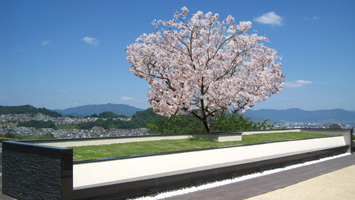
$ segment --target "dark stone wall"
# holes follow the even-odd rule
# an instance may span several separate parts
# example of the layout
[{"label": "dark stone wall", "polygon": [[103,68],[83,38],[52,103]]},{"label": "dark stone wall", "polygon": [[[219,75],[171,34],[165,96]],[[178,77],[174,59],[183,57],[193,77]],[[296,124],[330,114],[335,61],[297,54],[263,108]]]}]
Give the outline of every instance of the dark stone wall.
[{"label": "dark stone wall", "polygon": [[28,200],[33,199],[37,200],[44,199],[71,199],[71,195],[73,188],[72,178],[73,176],[73,153],[72,149],[59,148],[46,146],[36,145],[19,142],[3,142],[3,193],[18,199],[24,199]]}]

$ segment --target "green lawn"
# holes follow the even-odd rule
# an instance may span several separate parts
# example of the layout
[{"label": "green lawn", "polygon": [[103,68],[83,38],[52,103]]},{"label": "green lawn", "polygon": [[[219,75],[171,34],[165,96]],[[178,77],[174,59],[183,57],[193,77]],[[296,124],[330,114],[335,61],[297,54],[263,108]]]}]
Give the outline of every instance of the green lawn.
[{"label": "green lawn", "polygon": [[329,136],[324,134],[301,132],[293,132],[289,133],[277,133],[263,134],[247,135],[243,136],[242,141],[228,142],[220,142],[201,139],[194,138],[178,140],[165,140],[159,141],[139,142],[125,143],[106,145],[85,146],[79,147],[73,147],[74,156],[73,157],[74,161],[90,160],[95,159],[108,158],[129,156],[147,154],[167,152],[188,150],[197,149],[217,147],[237,145],[259,143],[277,141],[290,140],[306,138],[324,137]]}]

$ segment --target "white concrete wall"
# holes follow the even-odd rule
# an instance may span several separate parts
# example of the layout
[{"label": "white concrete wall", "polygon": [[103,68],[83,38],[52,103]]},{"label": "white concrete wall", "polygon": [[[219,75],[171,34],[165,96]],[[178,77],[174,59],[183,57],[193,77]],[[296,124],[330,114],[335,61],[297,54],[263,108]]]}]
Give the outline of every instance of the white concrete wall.
[{"label": "white concrete wall", "polygon": [[236,141],[242,141],[242,133],[233,133],[229,134],[194,134],[192,137],[200,138],[208,140],[214,140],[219,142]]},{"label": "white concrete wall", "polygon": [[301,140],[251,145],[228,148],[213,149],[209,150],[186,152],[172,154],[149,156],[98,162],[87,163],[83,164],[75,164],[73,167],[73,181],[74,189],[84,188],[96,185],[102,185],[123,182],[155,177],[163,175],[170,175],[191,172],[225,166],[230,166],[249,161],[254,161],[274,158],[288,155],[292,155],[304,152],[308,152],[337,147],[346,145],[343,135],[335,137],[319,138],[305,140]]},{"label": "white concrete wall", "polygon": [[264,130],[250,131],[246,131],[242,132],[242,135],[246,135],[261,134],[276,133],[291,132],[300,132],[300,129],[292,129],[288,130]]}]

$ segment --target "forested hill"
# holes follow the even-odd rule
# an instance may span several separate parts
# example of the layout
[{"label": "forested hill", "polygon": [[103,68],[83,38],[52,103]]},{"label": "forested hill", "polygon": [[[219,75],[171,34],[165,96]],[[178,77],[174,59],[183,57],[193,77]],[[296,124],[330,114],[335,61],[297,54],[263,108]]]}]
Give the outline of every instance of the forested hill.
[{"label": "forested hill", "polygon": [[341,109],[325,110],[307,111],[299,109],[276,110],[270,109],[263,109],[259,110],[249,110],[242,115],[249,117],[254,121],[262,121],[269,118],[271,122],[327,122],[340,123],[355,122],[355,112],[343,110]]},{"label": "forested hill", "polygon": [[32,106],[28,105],[22,105],[20,106],[0,106],[0,114],[28,114],[35,115],[39,113],[41,113],[48,116],[55,117],[61,117],[62,115],[54,111],[49,110],[45,108],[36,108]]},{"label": "forested hill", "polygon": [[77,117],[82,117],[89,116],[95,114],[99,114],[103,112],[109,111],[119,115],[131,116],[137,112],[138,111],[143,111],[143,109],[141,109],[131,106],[123,104],[112,104],[108,103],[110,104],[91,105],[87,105],[70,108],[62,110],[54,110],[57,112],[62,114],[63,115],[71,115]]}]

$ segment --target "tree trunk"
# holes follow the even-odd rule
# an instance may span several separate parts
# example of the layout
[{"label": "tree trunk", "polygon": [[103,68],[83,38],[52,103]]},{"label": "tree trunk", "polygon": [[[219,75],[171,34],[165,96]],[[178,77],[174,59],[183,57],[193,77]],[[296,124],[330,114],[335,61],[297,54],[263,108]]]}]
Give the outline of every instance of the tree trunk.
[{"label": "tree trunk", "polygon": [[208,125],[207,119],[205,118],[201,120],[203,123],[205,129],[208,134],[212,133],[211,132],[210,127]]},{"label": "tree trunk", "polygon": [[203,117],[199,116],[196,112],[192,111],[191,113],[202,122],[206,131],[206,133],[209,133],[207,134],[211,133],[211,131],[208,123],[208,119],[206,115],[203,115]]}]

